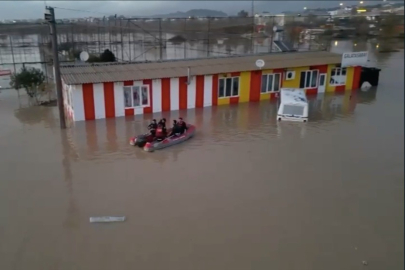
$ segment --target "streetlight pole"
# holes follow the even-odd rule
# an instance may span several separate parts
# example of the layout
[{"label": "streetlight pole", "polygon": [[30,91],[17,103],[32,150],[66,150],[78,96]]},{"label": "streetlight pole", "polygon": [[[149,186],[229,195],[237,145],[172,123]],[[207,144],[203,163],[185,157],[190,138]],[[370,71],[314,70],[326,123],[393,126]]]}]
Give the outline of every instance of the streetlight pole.
[{"label": "streetlight pole", "polygon": [[50,7],[46,7],[45,20],[49,22],[51,33],[52,42],[53,62],[55,73],[55,79],[57,94],[57,100],[59,111],[60,125],[61,129],[66,129],[66,123],[64,107],[63,95],[62,90],[62,86],[60,70],[60,66],[57,47],[58,47],[57,40],[56,24],[55,17],[54,8]]}]

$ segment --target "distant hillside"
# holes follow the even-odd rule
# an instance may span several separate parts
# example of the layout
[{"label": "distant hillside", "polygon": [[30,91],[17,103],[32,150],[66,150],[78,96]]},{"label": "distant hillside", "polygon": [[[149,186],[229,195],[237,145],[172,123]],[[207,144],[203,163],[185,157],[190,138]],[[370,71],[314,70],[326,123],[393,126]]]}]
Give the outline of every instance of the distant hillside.
[{"label": "distant hillside", "polygon": [[225,13],[220,11],[204,9],[193,9],[186,12],[181,12],[179,11],[174,13],[164,14],[154,15],[151,17],[158,18],[186,18],[191,16],[192,17],[225,17],[229,16]]}]

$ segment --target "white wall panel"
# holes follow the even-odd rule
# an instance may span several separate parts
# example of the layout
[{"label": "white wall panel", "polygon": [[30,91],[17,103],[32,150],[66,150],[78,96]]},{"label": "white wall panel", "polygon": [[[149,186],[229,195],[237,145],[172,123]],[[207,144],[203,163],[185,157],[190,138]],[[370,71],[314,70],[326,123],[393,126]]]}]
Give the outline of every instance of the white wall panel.
[{"label": "white wall panel", "polygon": [[208,75],[204,77],[204,107],[211,106],[212,106],[212,81],[213,77],[212,75]]},{"label": "white wall panel", "polygon": [[178,110],[179,110],[179,78],[171,78],[170,81],[170,107],[171,111]]}]

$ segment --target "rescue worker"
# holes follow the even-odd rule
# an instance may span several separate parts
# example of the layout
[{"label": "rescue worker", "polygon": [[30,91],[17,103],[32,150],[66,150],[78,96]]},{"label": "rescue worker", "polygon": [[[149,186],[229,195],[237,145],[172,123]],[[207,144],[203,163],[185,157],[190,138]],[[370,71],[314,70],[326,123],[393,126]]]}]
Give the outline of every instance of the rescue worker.
[{"label": "rescue worker", "polygon": [[157,124],[156,119],[153,119],[149,125],[148,124],[148,129],[156,129],[157,128]]},{"label": "rescue worker", "polygon": [[158,125],[158,129],[160,125],[161,129],[162,127],[163,133],[166,137],[167,135],[166,122],[166,118],[163,118],[159,120]]},{"label": "rescue worker", "polygon": [[165,139],[166,135],[166,133],[162,124],[158,124],[158,126],[156,130],[156,136],[155,136],[158,141],[160,141],[164,139]]},{"label": "rescue worker", "polygon": [[167,133],[166,124],[166,120],[167,119],[163,118],[158,122],[158,126],[161,125],[164,133],[166,137]]},{"label": "rescue worker", "polygon": [[151,134],[154,136],[156,135],[156,131],[157,127],[156,119],[153,119],[151,123],[148,126],[148,128]]},{"label": "rescue worker", "polygon": [[182,117],[179,117],[178,125],[180,128],[181,133],[183,133],[187,130],[187,126],[185,122]]},{"label": "rescue worker", "polygon": [[181,130],[179,126],[177,121],[175,120],[173,120],[173,126],[171,132],[169,136],[179,135],[181,131]]},{"label": "rescue worker", "polygon": [[164,127],[166,127],[166,120],[167,119],[163,118],[158,122],[158,126],[159,124],[162,125]]}]

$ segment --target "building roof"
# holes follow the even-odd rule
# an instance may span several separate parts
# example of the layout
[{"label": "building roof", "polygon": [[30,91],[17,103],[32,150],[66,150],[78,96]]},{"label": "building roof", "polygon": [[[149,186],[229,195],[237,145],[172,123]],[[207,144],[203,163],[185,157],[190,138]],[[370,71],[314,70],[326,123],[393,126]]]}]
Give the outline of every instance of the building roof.
[{"label": "building roof", "polygon": [[304,90],[300,89],[286,88],[282,88],[281,91],[281,102],[284,104],[289,104],[304,105],[302,106],[307,105],[307,99]]},{"label": "building roof", "polygon": [[114,63],[94,64],[83,66],[61,66],[61,75],[64,83],[71,85],[89,83],[118,82],[177,77],[187,76],[187,68],[190,67],[190,75],[206,75],[247,71],[260,70],[255,64],[256,60],[261,59],[265,61],[265,66],[261,69],[289,68],[330,64],[337,64],[341,62],[341,55],[327,52],[289,52],[287,53],[276,53],[256,55],[212,58],[185,60],[177,60],[157,62],[141,63]]}]

